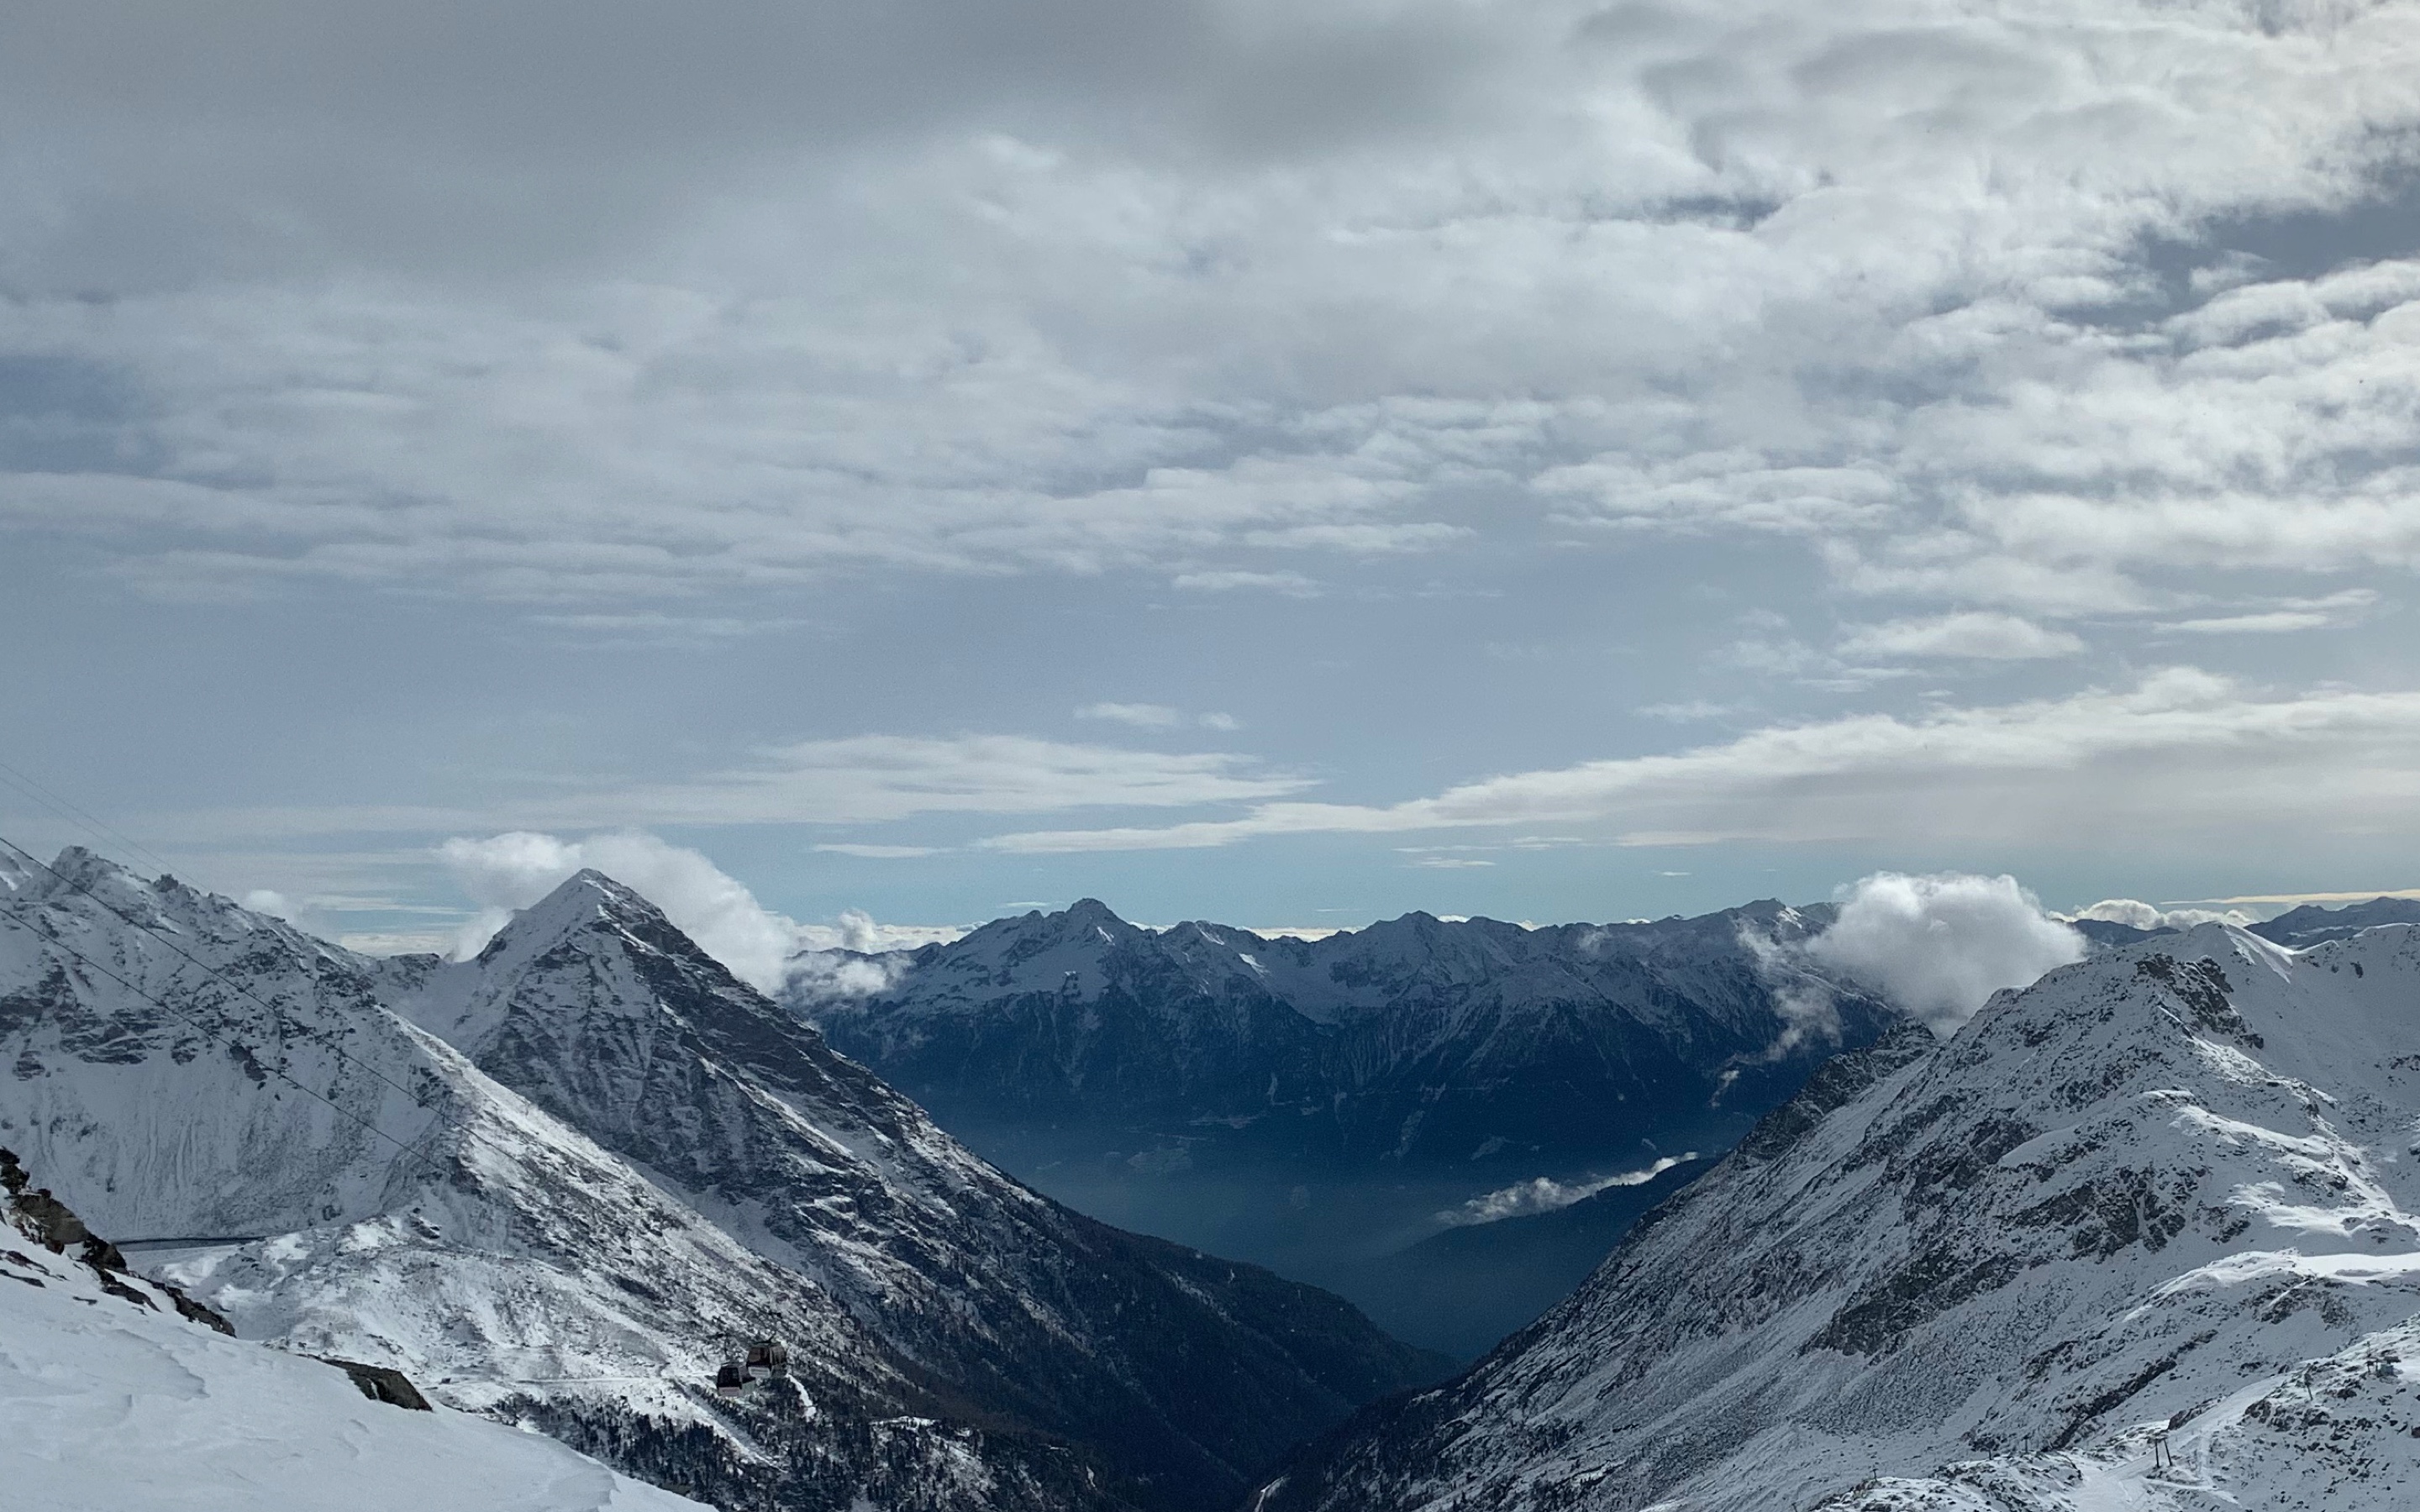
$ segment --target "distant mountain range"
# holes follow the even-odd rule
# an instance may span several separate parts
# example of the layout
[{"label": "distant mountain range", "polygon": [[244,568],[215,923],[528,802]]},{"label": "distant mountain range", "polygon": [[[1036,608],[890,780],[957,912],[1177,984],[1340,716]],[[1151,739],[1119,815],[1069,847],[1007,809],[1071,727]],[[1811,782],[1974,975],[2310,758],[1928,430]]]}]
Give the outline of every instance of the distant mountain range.
[{"label": "distant mountain range", "polygon": [[[1837,1050],[1867,1044],[1902,1022],[1894,1009],[1848,983],[1821,980],[1791,947],[1828,925],[1833,910],[1764,902],[1691,919],[1542,928],[1415,915],[1317,940],[1268,937],[1204,921],[1143,930],[1090,899],[1061,912],[1000,919],[954,942],[886,956],[821,959],[787,997],[843,1051],[871,1067],[980,1152],[1069,1204],[1124,1225],[1263,1262],[1343,1292],[1401,1335],[1467,1355],[1560,1298],[1596,1258],[1514,1228],[1398,1256],[1444,1227],[1444,1216],[1494,1190],[1545,1182],[1572,1196],[1660,1159],[1727,1148]],[[1443,1257],[1512,1244],[1483,1305],[1440,1308],[1470,1267]],[[824,990],[845,964],[882,988],[859,995]]]},{"label": "distant mountain range", "polygon": [[[227,902],[73,851],[0,880],[0,1140],[149,1278],[6,1248],[6,1358],[86,1416],[117,1399],[203,1436],[334,1433],[383,1467],[409,1443],[461,1459],[429,1474],[435,1504],[477,1504],[476,1473],[556,1486],[531,1507],[648,1504],[650,1492],[477,1433],[354,1422],[319,1365],[287,1372],[256,1345],[400,1369],[440,1405],[547,1433],[637,1479],[737,1512],[1447,1512],[2055,1511],[2404,1507],[2420,1466],[2420,904],[2297,910],[2251,931],[2093,929],[2094,954],[1993,1002],[1947,1042],[1805,964],[1830,911],[1761,903],[1698,919],[1540,930],[1419,916],[1311,943],[1200,925],[1144,932],[1094,904],[998,922],[950,947],[815,963],[877,990],[769,1000],[734,979],[633,891],[585,872],[517,918],[473,961],[361,957]],[[1157,1202],[1164,1234],[1259,1235],[1463,1357],[1512,1335],[1460,1378],[1325,1290],[1101,1220]],[[763,1338],[787,1344],[789,1374],[718,1393],[717,1366]],[[80,1449],[44,1463],[49,1500],[73,1502],[102,1460]],[[1091,1217],[1003,1174],[983,1149],[1013,1153]],[[888,1067],[972,1136],[970,1149],[885,1080]],[[8,1221],[28,1236],[66,1209],[45,1196]],[[169,1311],[226,1318],[251,1344],[218,1339]],[[116,1304],[135,1320],[93,1332],[85,1310]]]},{"label": "distant mountain range", "polygon": [[[520,915],[473,962],[364,958],[166,879],[150,883],[78,850],[51,869],[0,877],[0,1134],[92,1225],[232,1319],[246,1337],[401,1368],[439,1401],[545,1430],[637,1476],[730,1508],[1222,1509],[1286,1448],[1367,1399],[1442,1374],[1446,1362],[1388,1339],[1344,1302],[1251,1267],[1113,1229],[1020,1186],[940,1131],[915,1106],[704,954],[640,896],[590,872]],[[717,1367],[737,1347],[768,1335],[787,1341],[793,1374],[731,1398],[709,1389]]]},{"label": "distant mountain range", "polygon": [[2248,933],[2299,949],[2348,937],[2378,925],[2420,923],[2420,899],[2382,897],[2333,909],[2314,904],[2302,905],[2268,920],[2248,926]]},{"label": "distant mountain range", "polygon": [[[1831,1062],[1714,1167],[1646,1216],[1576,1293],[1452,1383],[1369,1408],[1261,1489],[1255,1511],[1746,1512],[1821,1507],[1826,1512],[2194,1512],[2221,1507],[2378,1512],[2410,1507],[2420,1473],[2420,932],[2405,923],[2359,930],[2357,914],[2288,916],[2259,934],[2214,924],[2116,947],[1995,1000],[1946,1044],[1910,1027]],[[2298,954],[2263,935],[2321,939]]]}]

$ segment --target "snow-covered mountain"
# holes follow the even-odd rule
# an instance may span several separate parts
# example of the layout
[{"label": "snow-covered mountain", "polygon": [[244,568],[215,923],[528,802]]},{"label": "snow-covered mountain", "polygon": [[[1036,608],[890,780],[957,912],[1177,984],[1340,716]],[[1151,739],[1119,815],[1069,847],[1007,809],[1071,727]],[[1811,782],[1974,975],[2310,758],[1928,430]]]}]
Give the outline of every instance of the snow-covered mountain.
[{"label": "snow-covered mountain", "polygon": [[[1779,948],[1826,925],[1832,910],[1760,903],[1699,918],[1532,929],[1486,919],[1445,921],[1421,913],[1320,940],[1269,937],[1206,922],[1147,931],[1088,900],[1061,912],[1001,919],[952,943],[804,972],[787,1000],[845,1053],[872,1067],[982,1153],[1047,1192],[1101,1218],[1265,1262],[1344,1292],[1402,1335],[1452,1349],[1467,1336],[1466,1319],[1403,1303],[1444,1288],[1398,1274],[1383,1257],[1437,1231],[1437,1214],[1512,1183],[1596,1181],[1685,1151],[1725,1149],[1842,1044],[1865,1044],[1900,1021],[1890,1008],[1854,989],[1810,981],[1805,957]],[[1569,1287],[1559,1271],[1544,1290],[1508,1273],[1512,1317],[1534,1316]],[[830,991],[834,979],[886,983],[871,995]]]},{"label": "snow-covered mountain", "polygon": [[2242,931],[2211,925],[2100,954],[1995,1000],[1945,1045],[1912,1028],[1830,1064],[1712,1172],[1648,1216],[1578,1293],[1451,1384],[1370,1409],[1261,1492],[1260,1512],[1582,1508],[1744,1512],[1787,1507],[1946,1512],[2411,1507],[2420,1466],[2420,929],[2390,925],[2295,953]]},{"label": "snow-covered mountain", "polygon": [[2309,903],[2248,927],[2250,932],[2273,942],[2299,949],[2343,938],[2367,928],[2392,923],[2420,923],[2420,899],[2381,897],[2332,909]]},{"label": "snow-covered mountain", "polygon": [[1241,1492],[1244,1476],[1359,1402],[1434,1371],[1431,1361],[1381,1336],[1335,1297],[1087,1219],[1001,1176],[797,1017],[737,980],[633,891],[589,872],[520,916],[472,963],[407,958],[385,967],[396,1011],[465,1051],[482,1071],[633,1163],[763,1255],[815,1282],[921,1370],[983,1408],[1089,1445],[1109,1465],[1186,1505],[1220,1505]]},{"label": "snow-covered mountain", "polygon": [[[478,963],[372,962],[163,878],[153,884],[73,850],[49,872],[8,876],[0,927],[0,1139],[17,1148],[96,1228],[137,1242],[130,1252],[191,1288],[255,1338],[402,1367],[442,1402],[546,1429],[641,1476],[728,1506],[1060,1508],[1223,1505],[1295,1436],[1430,1368],[1336,1300],[1254,1271],[1101,1227],[1025,1190],[967,1153],[874,1078],[709,961],[633,893],[585,872],[505,931]],[[793,1376],[729,1400],[705,1387],[735,1344],[769,1334],[790,1344]]]},{"label": "snow-covered mountain", "polygon": [[0,1483],[11,1506],[136,1512],[309,1512],[334,1505],[365,1512],[701,1512],[700,1504],[629,1480],[552,1441],[451,1411],[408,1412],[369,1398],[336,1366],[227,1337],[185,1316],[176,1294],[142,1277],[85,1260],[79,1244],[50,1250],[51,1227],[0,1196]]}]

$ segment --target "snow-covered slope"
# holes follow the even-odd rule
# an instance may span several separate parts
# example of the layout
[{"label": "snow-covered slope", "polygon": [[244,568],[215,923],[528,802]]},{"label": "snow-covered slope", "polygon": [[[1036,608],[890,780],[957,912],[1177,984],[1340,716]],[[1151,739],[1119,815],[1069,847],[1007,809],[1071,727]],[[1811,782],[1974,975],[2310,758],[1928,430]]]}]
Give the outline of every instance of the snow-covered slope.
[{"label": "snow-covered slope", "polygon": [[[627,888],[584,873],[506,930],[478,963],[371,962],[172,882],[149,883],[74,851],[50,874],[13,877],[0,929],[0,1131],[84,1212],[260,1338],[404,1368],[442,1400],[551,1432],[645,1478],[731,1506],[1016,1509],[1223,1505],[1299,1437],[1435,1368],[1334,1299],[1255,1271],[1102,1227],[1017,1186],[941,1134],[913,1107],[714,964]],[[735,1346],[768,1334],[790,1344],[794,1377],[729,1400],[706,1388]]]},{"label": "snow-covered slope", "polygon": [[1220,1507],[1243,1494],[1251,1473],[1361,1400],[1435,1376],[1440,1364],[1386,1338],[1340,1301],[1264,1273],[1094,1224],[1009,1180],[934,1126],[922,1111],[827,1045],[814,1028],[731,977],[629,888],[588,872],[519,917],[472,963],[407,959],[385,968],[397,1010],[468,1053],[483,1071],[636,1165],[778,1264],[810,1277],[916,1366],[977,1406],[1078,1442],[1166,1504]]},{"label": "snow-covered slope", "polygon": [[[448,1044],[387,1011],[372,993],[379,965],[168,879],[152,884],[73,850],[48,873],[14,877],[0,934],[0,1131],[87,1221],[230,1317],[246,1336],[402,1368],[442,1402],[549,1428],[656,1481],[706,1493],[722,1504],[845,1506],[861,1491],[905,1506],[1082,1504],[1082,1472],[1043,1446],[933,1422],[946,1406],[908,1364],[814,1280],[765,1258],[630,1165],[483,1073]],[[792,1385],[725,1402],[706,1388],[735,1345],[768,1334],[788,1340],[798,1365]]]},{"label": "snow-covered slope", "polygon": [[138,1275],[111,1275],[40,1244],[26,1227],[0,1218],[0,1502],[57,1512],[311,1512],[332,1506],[383,1512],[696,1512],[700,1504],[631,1481],[551,1440],[448,1410],[409,1412],[369,1399],[335,1366],[225,1336],[180,1317],[172,1298]]},{"label": "snow-covered slope", "polygon": [[1747,1512],[1816,1505],[2009,1512],[2130,1508],[2409,1507],[2419,1443],[2412,1350],[2420,1280],[2420,930],[2395,925],[2297,953],[2212,924],[2102,954],[1999,998],[1938,1049],[1912,1030],[1832,1064],[1708,1175],[1649,1216],[1576,1295],[1450,1386],[1373,1409],[1301,1460],[1260,1499],[1264,1511],[1475,1507]]}]

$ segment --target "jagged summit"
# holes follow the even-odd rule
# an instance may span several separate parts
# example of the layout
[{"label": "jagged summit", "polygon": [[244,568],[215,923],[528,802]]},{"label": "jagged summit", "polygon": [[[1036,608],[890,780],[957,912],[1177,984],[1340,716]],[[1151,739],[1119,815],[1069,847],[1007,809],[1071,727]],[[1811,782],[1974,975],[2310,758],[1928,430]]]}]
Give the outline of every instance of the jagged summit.
[{"label": "jagged summit", "polygon": [[670,930],[669,922],[659,908],[636,890],[597,870],[583,868],[527,907],[517,911],[479,952],[482,961],[529,959],[557,947],[582,932],[600,926]]}]

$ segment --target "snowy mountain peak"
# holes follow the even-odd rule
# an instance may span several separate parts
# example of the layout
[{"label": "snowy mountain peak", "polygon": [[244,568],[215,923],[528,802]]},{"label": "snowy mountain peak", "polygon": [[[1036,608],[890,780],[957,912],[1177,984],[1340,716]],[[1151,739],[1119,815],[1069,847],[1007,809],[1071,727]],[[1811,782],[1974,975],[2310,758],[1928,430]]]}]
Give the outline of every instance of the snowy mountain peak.
[{"label": "snowy mountain peak", "polygon": [[1062,916],[1070,927],[1104,925],[1129,927],[1124,919],[1100,900],[1087,897],[1077,901],[1064,909]]},{"label": "snowy mountain peak", "polygon": [[1071,944],[1086,948],[1108,947],[1148,935],[1148,932],[1124,919],[1101,901],[1087,897],[1053,913],[1032,912],[985,926],[985,930],[996,931],[1011,955],[1047,949],[1053,945]]},{"label": "snowy mountain peak", "polygon": [[163,876],[154,883],[82,846],[70,845],[44,869],[35,866],[23,869],[27,875],[21,891],[25,898],[62,903],[87,895],[120,912],[157,921],[161,916],[160,899],[191,892],[172,878]]},{"label": "snowy mountain peak", "polygon": [[666,923],[659,910],[636,891],[594,869],[582,869],[531,906],[518,911],[479,953],[483,962],[507,957],[520,961],[536,957],[598,924],[653,926]]}]

